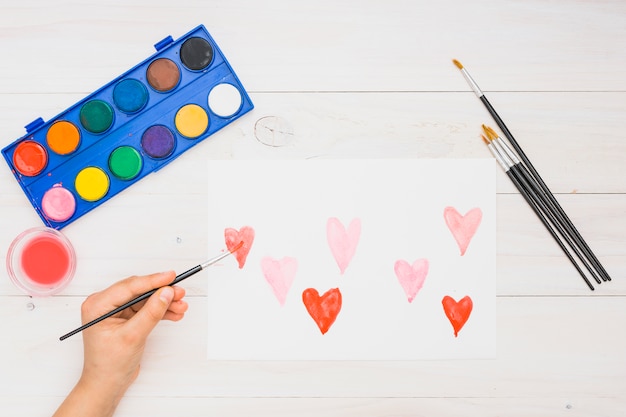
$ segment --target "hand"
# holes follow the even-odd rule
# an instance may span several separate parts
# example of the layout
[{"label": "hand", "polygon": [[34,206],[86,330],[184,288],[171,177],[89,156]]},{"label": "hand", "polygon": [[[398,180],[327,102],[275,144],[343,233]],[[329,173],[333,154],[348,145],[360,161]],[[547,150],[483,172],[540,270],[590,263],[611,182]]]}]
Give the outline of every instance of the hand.
[{"label": "hand", "polygon": [[86,323],[140,295],[154,288],[163,287],[146,300],[131,307],[83,331],[84,363],[82,375],[77,385],[54,416],[111,416],[125,392],[137,377],[147,338],[159,321],[164,319],[174,321],[182,319],[188,307],[183,299],[185,292],[183,288],[165,286],[175,279],[175,272],[164,272],[141,277],[133,276],[121,281],[100,292],[92,294],[83,302],[81,310],[82,322]]}]

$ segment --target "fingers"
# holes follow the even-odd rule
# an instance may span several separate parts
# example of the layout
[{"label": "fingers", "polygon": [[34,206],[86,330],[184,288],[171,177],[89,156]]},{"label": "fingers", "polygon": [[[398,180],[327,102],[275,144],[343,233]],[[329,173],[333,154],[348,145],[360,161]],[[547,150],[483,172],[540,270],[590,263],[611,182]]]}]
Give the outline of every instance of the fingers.
[{"label": "fingers", "polygon": [[169,308],[163,317],[163,320],[177,321],[181,320],[188,309],[188,305],[185,301],[179,300],[181,301],[174,301],[171,303]]},{"label": "fingers", "polygon": [[175,291],[172,287],[166,286],[161,288],[148,299],[140,310],[126,323],[125,328],[132,335],[141,339],[145,339],[154,328],[158,322],[164,318],[170,307],[174,298]]},{"label": "fingers", "polygon": [[168,285],[175,279],[175,271],[168,271],[142,276],[131,276],[115,283],[102,291],[93,294],[92,298],[102,303],[105,302],[114,303],[116,307],[150,290]]},{"label": "fingers", "polygon": [[176,276],[174,271],[168,271],[142,276],[133,276],[118,282],[105,290],[111,299],[119,300],[117,305],[121,305],[130,300],[150,290],[166,286],[172,282]]},{"label": "fingers", "polygon": [[[104,290],[89,296],[83,304],[81,309],[84,323],[117,307],[148,291],[158,288],[168,286],[175,278],[175,271],[169,271],[142,276],[131,276],[116,283]],[[153,319],[157,322],[161,319],[176,321],[181,319],[188,307],[186,302],[182,301],[185,294],[185,288],[174,286],[167,290],[167,299],[169,299],[169,291],[173,290],[173,296],[163,312],[153,306],[147,313],[154,314]],[[136,304],[120,313],[120,317],[129,319],[141,311],[149,299]]]},{"label": "fingers", "polygon": [[[175,286],[173,286],[174,292],[174,297],[172,303],[173,304],[178,301],[182,300],[186,293],[185,289],[181,287]],[[146,301],[142,301],[138,303],[137,303],[132,306],[131,307],[132,312],[129,312],[130,316],[126,317],[128,318],[130,317],[140,310],[144,305]]]},{"label": "fingers", "polygon": [[171,287],[175,290],[173,301],[177,301],[182,300],[186,293],[185,289],[181,287],[173,286],[175,287]]},{"label": "fingers", "polygon": [[184,313],[188,310],[188,306],[187,302],[182,299],[185,295],[185,289],[181,287],[172,287],[174,290],[174,297],[167,311],[163,317],[162,320],[179,321],[184,317]]},{"label": "fingers", "polygon": [[162,319],[164,320],[177,321],[181,320],[188,309],[188,305],[186,301],[182,300],[185,295],[185,289],[180,287],[172,287],[174,290],[174,297],[168,309]]}]

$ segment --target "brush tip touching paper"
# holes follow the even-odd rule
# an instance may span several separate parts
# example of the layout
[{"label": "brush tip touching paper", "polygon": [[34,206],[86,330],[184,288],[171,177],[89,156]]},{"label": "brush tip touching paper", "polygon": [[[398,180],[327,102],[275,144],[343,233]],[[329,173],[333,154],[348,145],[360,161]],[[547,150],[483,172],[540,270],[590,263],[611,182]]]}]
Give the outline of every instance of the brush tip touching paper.
[{"label": "brush tip touching paper", "polygon": [[244,241],[241,241],[229,251],[231,254],[236,252],[244,245]]},{"label": "brush tip touching paper", "polygon": [[459,69],[463,69],[463,65],[458,60],[454,59],[452,61],[457,68]]}]

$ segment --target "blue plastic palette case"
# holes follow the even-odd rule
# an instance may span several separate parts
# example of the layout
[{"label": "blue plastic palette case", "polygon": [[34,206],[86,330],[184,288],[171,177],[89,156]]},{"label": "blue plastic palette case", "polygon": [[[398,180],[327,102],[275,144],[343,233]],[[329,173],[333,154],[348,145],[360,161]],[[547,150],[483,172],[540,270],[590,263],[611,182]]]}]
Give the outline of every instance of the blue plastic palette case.
[{"label": "blue plastic palette case", "polygon": [[169,36],[154,46],[158,52],[47,122],[40,118],[26,126],[27,134],[2,150],[3,155],[27,197],[45,224],[56,229],[63,228],[152,172],[158,170],[201,141],[254,108],[253,104],[232,68],[204,26],[200,26],[175,41]]}]

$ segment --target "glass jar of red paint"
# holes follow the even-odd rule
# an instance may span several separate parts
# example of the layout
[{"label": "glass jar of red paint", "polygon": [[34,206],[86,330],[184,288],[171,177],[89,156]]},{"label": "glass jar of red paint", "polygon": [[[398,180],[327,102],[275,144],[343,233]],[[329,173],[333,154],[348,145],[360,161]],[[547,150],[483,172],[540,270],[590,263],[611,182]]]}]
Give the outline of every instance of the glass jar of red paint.
[{"label": "glass jar of red paint", "polygon": [[9,248],[7,255],[7,268],[9,276],[15,285],[27,294],[32,296],[43,297],[59,293],[70,283],[74,275],[76,267],[76,257],[73,247],[68,239],[56,229],[44,227],[35,227],[25,231],[15,238]]}]

